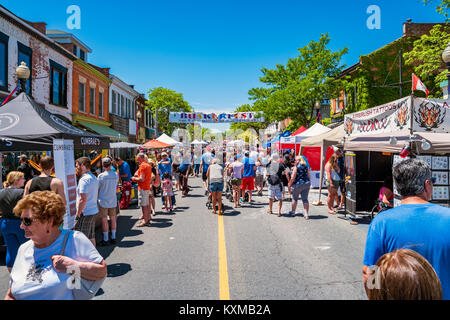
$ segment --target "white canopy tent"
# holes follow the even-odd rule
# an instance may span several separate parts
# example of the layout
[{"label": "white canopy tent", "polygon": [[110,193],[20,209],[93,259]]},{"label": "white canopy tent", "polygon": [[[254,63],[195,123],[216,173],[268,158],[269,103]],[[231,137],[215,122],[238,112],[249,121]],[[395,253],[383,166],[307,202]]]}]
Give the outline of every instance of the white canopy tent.
[{"label": "white canopy tent", "polygon": [[[296,144],[300,143],[305,139],[323,134],[332,130],[328,128],[319,123],[315,123],[312,127],[305,131],[295,136],[288,137],[281,138],[280,141],[281,144],[290,144],[294,143]],[[295,141],[294,142],[294,137],[295,137]]]},{"label": "white canopy tent", "polygon": [[130,143],[124,142],[120,142],[118,143],[111,143],[110,145],[110,149],[132,149],[142,147],[142,145]]},{"label": "white canopy tent", "polygon": [[155,140],[174,146],[182,146],[183,144],[184,143],[179,142],[165,134],[164,134]]}]

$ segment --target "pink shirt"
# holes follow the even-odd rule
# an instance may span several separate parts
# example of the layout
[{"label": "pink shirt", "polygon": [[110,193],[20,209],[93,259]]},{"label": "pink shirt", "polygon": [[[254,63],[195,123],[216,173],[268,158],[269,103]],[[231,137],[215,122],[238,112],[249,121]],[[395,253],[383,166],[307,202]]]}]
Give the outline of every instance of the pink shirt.
[{"label": "pink shirt", "polygon": [[162,181],[162,189],[164,193],[167,193],[172,192],[173,184],[171,180],[172,179],[166,179]]}]

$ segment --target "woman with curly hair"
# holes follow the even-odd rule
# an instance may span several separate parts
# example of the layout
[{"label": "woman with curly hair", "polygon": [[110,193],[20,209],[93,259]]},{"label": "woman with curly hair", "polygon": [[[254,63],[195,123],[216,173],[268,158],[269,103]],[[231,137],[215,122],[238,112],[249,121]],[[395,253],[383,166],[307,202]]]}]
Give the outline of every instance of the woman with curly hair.
[{"label": "woman with curly hair", "polygon": [[[94,246],[84,234],[80,232],[66,230],[62,231],[58,228],[62,224],[66,209],[61,197],[52,191],[38,191],[22,198],[14,209],[14,213],[21,219],[21,227],[25,232],[25,237],[31,239],[20,247],[10,276],[10,287],[5,298],[7,300],[74,300],[72,289],[68,285],[68,281],[72,276],[71,271],[77,270],[81,278],[92,281],[102,280],[106,275],[107,265]],[[67,233],[68,239],[63,255],[61,255],[64,241]]]}]

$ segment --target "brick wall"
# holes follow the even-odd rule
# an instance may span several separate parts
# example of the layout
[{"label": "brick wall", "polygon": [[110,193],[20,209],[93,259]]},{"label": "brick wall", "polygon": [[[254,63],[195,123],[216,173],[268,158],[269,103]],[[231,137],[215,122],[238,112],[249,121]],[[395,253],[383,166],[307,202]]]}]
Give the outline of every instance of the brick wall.
[{"label": "brick wall", "polygon": [[403,32],[404,36],[411,37],[419,37],[425,34],[429,34],[430,30],[438,23],[404,23],[403,26]]}]

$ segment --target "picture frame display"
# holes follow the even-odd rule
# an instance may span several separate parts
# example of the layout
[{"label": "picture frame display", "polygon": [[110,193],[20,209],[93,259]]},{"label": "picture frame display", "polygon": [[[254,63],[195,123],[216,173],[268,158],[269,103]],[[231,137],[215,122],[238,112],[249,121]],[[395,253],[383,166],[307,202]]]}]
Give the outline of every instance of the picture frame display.
[{"label": "picture frame display", "polygon": [[449,172],[447,171],[433,171],[431,176],[436,178],[436,182],[435,185],[449,185]]},{"label": "picture frame display", "polygon": [[449,164],[448,157],[444,156],[433,156],[432,159],[432,170],[449,170]]},{"label": "picture frame display", "polygon": [[449,187],[447,186],[435,186],[433,189],[433,197],[432,195],[433,200],[449,200]]}]

